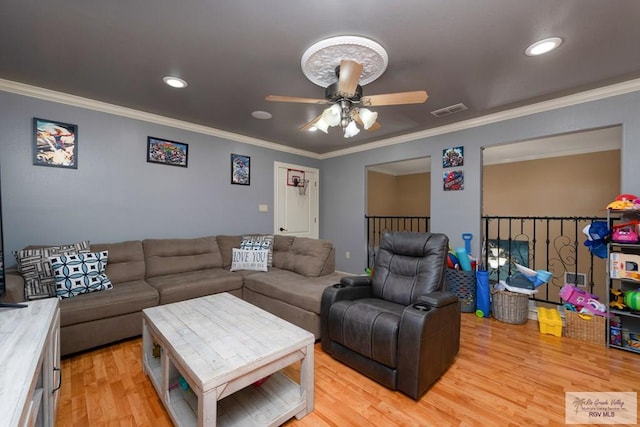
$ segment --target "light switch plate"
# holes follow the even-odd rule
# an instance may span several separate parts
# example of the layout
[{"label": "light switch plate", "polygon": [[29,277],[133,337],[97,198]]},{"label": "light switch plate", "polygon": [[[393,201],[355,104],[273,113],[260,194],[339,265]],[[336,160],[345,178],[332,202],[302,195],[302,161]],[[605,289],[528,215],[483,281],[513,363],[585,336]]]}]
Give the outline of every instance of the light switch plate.
[{"label": "light switch plate", "polygon": [[259,204],[259,212],[268,212],[268,205],[266,204]]}]

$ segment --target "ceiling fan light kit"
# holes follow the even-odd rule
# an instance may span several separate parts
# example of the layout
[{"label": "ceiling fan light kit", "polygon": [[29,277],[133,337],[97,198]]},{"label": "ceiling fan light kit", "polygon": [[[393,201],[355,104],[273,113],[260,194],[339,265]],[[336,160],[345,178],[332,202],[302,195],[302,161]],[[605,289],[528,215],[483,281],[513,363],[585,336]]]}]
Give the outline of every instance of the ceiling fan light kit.
[{"label": "ceiling fan light kit", "polygon": [[428,96],[426,91],[403,92],[369,96],[364,96],[362,86],[376,80],[386,70],[388,63],[388,55],[380,44],[369,39],[356,36],[339,36],[319,41],[307,49],[302,56],[301,65],[304,74],[312,82],[325,88],[325,99],[317,99],[272,95],[265,97],[267,101],[321,104],[331,104],[320,115],[301,127],[301,130],[328,132],[329,127],[341,126],[345,138],[353,137],[361,131],[356,124],[359,124],[366,130],[376,130],[381,126],[377,121],[378,113],[362,107],[424,103]]}]

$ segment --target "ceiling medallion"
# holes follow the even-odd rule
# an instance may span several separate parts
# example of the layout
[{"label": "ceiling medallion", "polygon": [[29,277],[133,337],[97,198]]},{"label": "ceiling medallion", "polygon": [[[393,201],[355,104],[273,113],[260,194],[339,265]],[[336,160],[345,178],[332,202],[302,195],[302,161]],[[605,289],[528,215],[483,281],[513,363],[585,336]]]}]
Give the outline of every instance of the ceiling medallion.
[{"label": "ceiling medallion", "polygon": [[336,82],[335,70],[342,60],[352,60],[362,65],[363,69],[359,83],[361,86],[372,82],[382,75],[388,64],[388,56],[384,48],[378,43],[366,38],[357,36],[339,36],[319,41],[307,49],[302,56],[301,65],[304,74],[310,81],[319,86],[326,87]]}]

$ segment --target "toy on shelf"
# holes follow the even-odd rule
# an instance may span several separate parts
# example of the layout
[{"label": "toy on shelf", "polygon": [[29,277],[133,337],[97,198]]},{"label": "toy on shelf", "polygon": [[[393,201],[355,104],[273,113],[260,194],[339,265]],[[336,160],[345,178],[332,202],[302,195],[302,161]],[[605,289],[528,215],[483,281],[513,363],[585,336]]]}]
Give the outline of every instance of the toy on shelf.
[{"label": "toy on shelf", "polygon": [[640,264],[640,257],[639,255],[614,252],[610,254],[610,272],[611,278],[618,279],[625,279],[637,281],[640,281],[640,272],[639,268]]},{"label": "toy on shelf", "polygon": [[620,194],[616,199],[607,206],[607,209],[620,210],[630,210],[635,209],[635,202],[638,198],[637,196],[630,194]]},{"label": "toy on shelf", "polygon": [[632,220],[632,221],[620,224],[614,225],[612,228],[611,240],[616,243],[637,243],[640,241],[638,233],[638,228],[639,220]]},{"label": "toy on shelf", "polygon": [[610,308],[612,308],[620,310],[624,310],[626,307],[624,300],[624,293],[619,289],[611,289],[610,294],[610,303],[609,301]]},{"label": "toy on shelf", "polygon": [[625,292],[624,299],[625,304],[630,310],[635,311],[640,311],[640,289],[635,289],[637,290],[632,290]]},{"label": "toy on shelf", "polygon": [[575,306],[578,312],[583,313],[592,314],[600,316],[605,316],[607,308],[604,304],[600,302],[598,296],[594,295],[576,287],[576,286],[565,284],[560,291],[560,296],[565,302]]}]

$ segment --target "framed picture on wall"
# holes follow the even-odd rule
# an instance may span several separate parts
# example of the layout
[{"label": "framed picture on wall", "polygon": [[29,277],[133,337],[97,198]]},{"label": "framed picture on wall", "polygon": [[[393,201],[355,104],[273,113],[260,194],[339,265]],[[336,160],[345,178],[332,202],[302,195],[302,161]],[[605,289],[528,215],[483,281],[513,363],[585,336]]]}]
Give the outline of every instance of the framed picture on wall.
[{"label": "framed picture on wall", "polygon": [[443,191],[456,191],[464,189],[464,174],[462,170],[456,170],[452,171],[443,173]]},{"label": "framed picture on wall", "polygon": [[244,185],[250,185],[250,158],[251,157],[237,154],[231,154],[231,184]]},{"label": "framed picture on wall", "polygon": [[464,165],[464,148],[461,146],[457,147],[448,148],[443,150],[442,163],[442,167],[444,168],[459,167]]},{"label": "framed picture on wall", "polygon": [[77,169],[78,135],[78,126],[71,124],[37,118],[33,118],[33,164],[40,166],[48,166]]},{"label": "framed picture on wall", "polygon": [[188,144],[158,138],[149,136],[147,143],[147,162],[156,163],[174,166],[188,167]]}]

